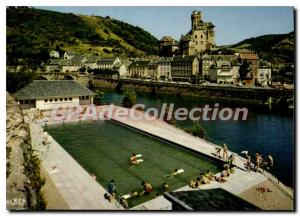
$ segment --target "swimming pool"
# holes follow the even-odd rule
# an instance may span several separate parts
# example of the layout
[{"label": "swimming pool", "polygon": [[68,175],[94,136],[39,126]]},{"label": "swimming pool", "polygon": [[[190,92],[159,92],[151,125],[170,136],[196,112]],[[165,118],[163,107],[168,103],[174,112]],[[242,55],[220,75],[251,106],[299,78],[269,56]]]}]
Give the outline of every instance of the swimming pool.
[{"label": "swimming pool", "polygon": [[[221,171],[217,163],[209,159],[191,152],[186,151],[173,145],[165,143],[109,121],[89,121],[85,122],[48,126],[45,130],[49,132],[58,143],[85,169],[90,173],[94,173],[99,183],[106,188],[110,180],[114,178],[118,194],[126,194],[132,191],[142,191],[141,181],[149,182],[153,187],[153,193],[128,199],[129,206],[132,207],[154,198],[159,194],[163,194],[161,186],[165,181],[169,186],[169,192],[189,184],[191,179],[195,179],[200,172],[204,172],[208,169],[215,173]],[[132,153],[142,154],[144,162],[133,166],[129,164],[129,158]],[[176,177],[171,179],[165,176],[176,169],[184,169],[184,172]]]}]

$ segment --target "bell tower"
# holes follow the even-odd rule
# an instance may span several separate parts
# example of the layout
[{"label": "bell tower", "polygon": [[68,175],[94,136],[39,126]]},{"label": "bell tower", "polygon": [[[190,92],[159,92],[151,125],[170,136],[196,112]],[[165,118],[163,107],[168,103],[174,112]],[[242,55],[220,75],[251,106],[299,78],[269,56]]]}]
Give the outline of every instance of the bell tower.
[{"label": "bell tower", "polygon": [[201,18],[202,14],[200,11],[196,11],[195,9],[191,15],[192,30],[195,30],[200,22],[201,22]]}]

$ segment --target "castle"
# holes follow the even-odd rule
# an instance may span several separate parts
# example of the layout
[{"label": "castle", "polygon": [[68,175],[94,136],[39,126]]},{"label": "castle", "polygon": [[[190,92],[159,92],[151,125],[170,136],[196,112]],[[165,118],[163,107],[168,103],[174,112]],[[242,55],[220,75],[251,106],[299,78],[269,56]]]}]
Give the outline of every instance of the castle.
[{"label": "castle", "polygon": [[199,11],[193,11],[191,15],[191,30],[185,35],[181,37],[181,38],[178,44],[173,38],[169,37],[164,37],[160,40],[159,45],[159,56],[171,56],[180,54],[185,55],[196,55],[203,52],[207,50],[211,50],[215,47],[214,28],[215,26],[210,22],[204,22],[202,19],[202,13]]}]

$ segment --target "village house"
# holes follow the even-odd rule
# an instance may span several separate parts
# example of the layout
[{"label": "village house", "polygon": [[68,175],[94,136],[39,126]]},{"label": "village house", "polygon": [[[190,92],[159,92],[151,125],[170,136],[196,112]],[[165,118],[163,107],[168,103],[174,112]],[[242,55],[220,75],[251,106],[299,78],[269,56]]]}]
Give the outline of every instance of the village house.
[{"label": "village house", "polygon": [[128,68],[130,78],[147,78],[148,76],[148,65],[150,61],[140,60],[138,60],[131,63]]},{"label": "village house", "polygon": [[90,69],[97,69],[98,67],[98,62],[100,59],[100,57],[96,56],[89,56],[88,58],[87,56],[87,61],[84,63],[87,70]]},{"label": "village house", "polygon": [[34,81],[17,92],[16,91],[15,96],[19,105],[20,103],[21,109],[26,109],[35,108],[41,110],[50,110],[54,108],[61,107],[74,107],[80,105],[86,105],[93,104],[93,98],[96,94],[94,92],[74,81],[68,80],[54,80],[50,81],[46,80],[36,80]]},{"label": "village house", "polygon": [[236,62],[238,58],[238,56],[236,55],[213,55],[206,54],[201,57],[202,62],[202,74],[201,74],[205,80],[209,80],[209,72],[210,68],[216,61],[221,60],[225,61]]},{"label": "village house", "polygon": [[257,83],[262,86],[266,86],[271,85],[272,77],[272,67],[271,63],[264,61],[260,61],[259,64],[258,68]]},{"label": "village house", "polygon": [[118,57],[114,57],[112,58],[101,58],[98,62],[98,68],[101,69],[111,69],[111,70],[120,65],[121,65],[121,61]]},{"label": "village house", "polygon": [[154,80],[158,80],[159,79],[158,74],[157,67],[158,69],[158,61],[156,60],[151,60],[148,64],[148,78],[150,78]]},{"label": "village house", "polygon": [[77,54],[73,51],[65,51],[64,54],[63,58],[66,60],[70,60]]},{"label": "village house", "polygon": [[199,73],[199,61],[197,57],[198,56],[175,56],[177,57],[173,57],[173,61],[171,63],[171,73],[172,81],[191,82],[195,82]]},{"label": "village house", "polygon": [[176,40],[169,36],[164,36],[159,42],[159,56],[170,57],[181,54],[180,53],[180,47],[179,43],[175,41]]},{"label": "village house", "polygon": [[49,54],[50,58],[59,58],[60,56],[59,51],[53,50],[52,51],[51,50]]},{"label": "village house", "polygon": [[158,72],[158,79],[163,81],[167,81],[171,80],[171,63],[173,59],[173,57],[163,57],[158,60],[157,74]]},{"label": "village house", "polygon": [[218,60],[213,63],[210,68],[209,79],[212,82],[219,84],[233,84],[233,78],[232,67],[230,61]]},{"label": "village house", "polygon": [[242,71],[240,72],[242,80],[242,82],[246,85],[255,85],[255,84],[257,81],[258,68],[258,64],[259,58],[257,54],[253,53],[240,53],[238,59],[241,65],[241,69],[242,67],[244,69],[245,63],[247,67],[248,66],[246,69],[247,69],[247,74],[243,74],[244,71]]}]

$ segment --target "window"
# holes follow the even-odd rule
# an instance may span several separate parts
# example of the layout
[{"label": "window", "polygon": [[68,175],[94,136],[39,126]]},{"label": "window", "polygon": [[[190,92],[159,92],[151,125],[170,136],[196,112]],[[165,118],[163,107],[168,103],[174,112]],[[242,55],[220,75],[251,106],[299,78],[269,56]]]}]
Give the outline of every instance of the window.
[{"label": "window", "polygon": [[58,99],[61,101],[63,101],[63,98]]},{"label": "window", "polygon": [[201,35],[201,40],[203,37],[203,35]]},{"label": "window", "polygon": [[90,99],[89,98],[89,96],[86,96],[86,100]]},{"label": "window", "polygon": [[195,35],[195,39],[197,39],[197,35]]},{"label": "window", "polygon": [[72,98],[69,98],[70,101],[72,101]]},{"label": "window", "polygon": [[67,101],[68,99],[69,98],[64,98],[64,101]]},{"label": "window", "polygon": [[59,99],[55,98],[55,102],[59,101],[57,100]]},{"label": "window", "polygon": [[51,102],[53,102],[53,99],[48,100]]},{"label": "window", "polygon": [[48,99],[45,99],[44,102],[48,102]]}]

